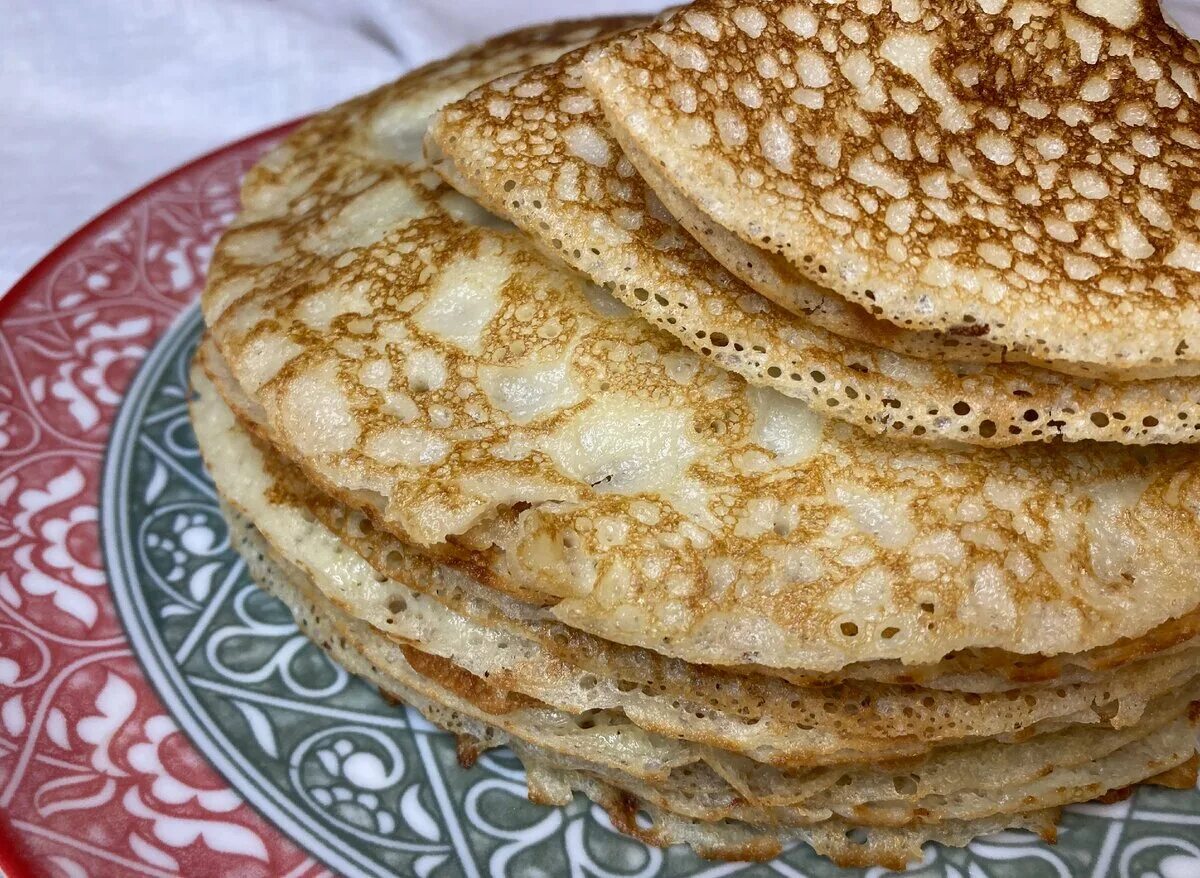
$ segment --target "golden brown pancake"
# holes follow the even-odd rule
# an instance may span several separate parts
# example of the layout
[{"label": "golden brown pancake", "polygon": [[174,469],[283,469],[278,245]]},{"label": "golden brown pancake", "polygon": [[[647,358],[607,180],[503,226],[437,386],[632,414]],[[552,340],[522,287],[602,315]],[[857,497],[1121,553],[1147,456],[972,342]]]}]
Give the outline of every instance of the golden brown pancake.
[{"label": "golden brown pancake", "polygon": [[1192,370],[1200,357],[1200,177],[1195,119],[1200,55],[1192,42],[1164,22],[1157,3],[1132,0],[1109,4],[1069,3],[786,3],[703,0],[601,54],[589,68],[589,85],[611,121],[698,210],[748,244],[779,254],[796,270],[901,327],[976,333],[979,337],[1042,359],[1122,370]]},{"label": "golden brown pancake", "polygon": [[[598,106],[583,87],[582,71],[589,49],[580,49],[554,63],[499,79],[441,111],[431,125],[426,145],[440,174],[456,188],[517,225],[546,252],[590,277],[621,301],[678,338],[687,348],[709,357],[751,382],[804,401],[821,412],[871,430],[902,438],[953,439],[980,445],[1007,445],[1038,441],[1095,439],[1134,444],[1200,441],[1194,422],[1200,415],[1200,378],[1115,383],[1070,377],[1032,366],[994,364],[981,366],[898,355],[876,343],[849,340],[872,332],[823,329],[816,314],[832,318],[852,307],[829,291],[806,285],[820,299],[796,314],[768,302],[733,277],[683,231],[655,194],[667,194],[660,177],[637,175],[648,168],[614,139]],[[890,327],[863,315],[863,321]],[[840,311],[827,303],[843,301]]]}]

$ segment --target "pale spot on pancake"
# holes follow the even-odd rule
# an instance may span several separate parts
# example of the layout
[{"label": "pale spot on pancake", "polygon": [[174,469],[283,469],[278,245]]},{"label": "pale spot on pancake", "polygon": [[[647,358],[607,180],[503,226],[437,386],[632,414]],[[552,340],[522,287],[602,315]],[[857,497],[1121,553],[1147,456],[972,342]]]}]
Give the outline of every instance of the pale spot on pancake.
[{"label": "pale spot on pancake", "polygon": [[354,285],[344,289],[326,288],[310,294],[299,301],[295,310],[296,317],[309,328],[320,331],[328,329],[334,319],[345,313],[370,314],[373,310],[362,286]]},{"label": "pale spot on pancake", "polygon": [[1194,240],[1184,239],[1179,241],[1167,256],[1165,261],[1167,265],[1193,272],[1200,272],[1200,243]]},{"label": "pale spot on pancake", "polygon": [[879,49],[880,56],[914,79],[926,94],[940,106],[939,123],[950,132],[959,132],[969,126],[969,120],[964,109],[943,79],[937,74],[932,65],[932,56],[939,43],[933,36],[907,31],[898,31],[885,38]]},{"label": "pale spot on pancake", "polygon": [[[1159,201],[1147,194],[1138,199],[1137,209],[1140,215],[1155,227],[1164,231],[1170,231],[1174,226],[1170,215]],[[1190,207],[1194,210],[1200,209],[1198,205],[1191,203]]]},{"label": "pale spot on pancake", "polygon": [[881,141],[897,160],[908,161],[914,157],[911,138],[906,130],[896,125],[891,125],[884,128],[880,133]]},{"label": "pale spot on pancake", "polygon": [[579,181],[580,173],[579,165],[573,163],[565,163],[559,171],[555,183],[555,195],[563,201],[574,201],[580,198],[581,193]]},{"label": "pale spot on pancake", "polygon": [[482,366],[479,370],[480,385],[492,404],[518,424],[526,424],[573,406],[583,398],[583,391],[572,374],[569,357],[546,362],[533,361],[517,366]]},{"label": "pale spot on pancake", "polygon": [[1019,100],[1018,105],[1022,112],[1034,119],[1043,119],[1050,115],[1052,108],[1045,102],[1035,97],[1023,96]]},{"label": "pale spot on pancake", "polygon": [[714,112],[714,121],[719,135],[724,143],[728,146],[741,146],[747,141],[748,135],[747,129],[744,121],[740,114],[729,108],[722,107]]},{"label": "pale spot on pancake", "polygon": [[694,441],[690,415],[684,411],[661,408],[631,396],[607,395],[594,398],[588,406],[573,416],[554,434],[543,439],[542,449],[563,473],[600,491],[624,494],[654,493],[673,494],[700,450]]},{"label": "pale spot on pancake", "polygon": [[1169,189],[1171,184],[1171,177],[1165,166],[1157,163],[1148,163],[1141,166],[1138,177],[1140,183],[1150,188],[1164,191]]},{"label": "pale spot on pancake", "polygon": [[1068,13],[1063,13],[1064,31],[1067,37],[1075,43],[1081,58],[1085,63],[1093,64],[1097,62],[1102,46],[1102,33],[1099,27],[1083,19]]},{"label": "pale spot on pancake", "polygon": [[803,403],[766,388],[748,387],[746,391],[747,399],[754,416],[754,422],[750,437],[751,442],[773,453],[776,466],[790,466],[807,459],[815,453],[819,447],[825,430],[825,420]]},{"label": "pale spot on pancake", "polygon": [[1148,259],[1156,250],[1139,226],[1128,215],[1122,214],[1118,220],[1115,248],[1129,259]]},{"label": "pale spot on pancake", "polygon": [[796,146],[789,126],[777,116],[772,116],[766,120],[759,132],[759,144],[765,159],[778,170],[784,173],[790,173],[793,167],[792,159]]},{"label": "pale spot on pancake", "polygon": [[1070,171],[1068,176],[1072,187],[1078,194],[1086,198],[1094,200],[1104,199],[1109,195],[1110,189],[1104,178],[1097,172],[1088,168],[1077,168]]},{"label": "pale spot on pancake", "polygon": [[443,341],[470,352],[479,352],[483,331],[499,310],[501,303],[500,292],[512,269],[509,259],[499,250],[484,251],[476,256],[459,256],[442,269],[422,305],[413,318],[418,327]]},{"label": "pale spot on pancake", "polygon": [[1090,257],[1074,253],[1066,253],[1063,257],[1063,265],[1066,275],[1073,280],[1087,280],[1097,275],[1100,270],[1098,263]]},{"label": "pale spot on pancake", "polygon": [[753,39],[757,39],[762,33],[766,26],[767,22],[766,16],[758,9],[750,6],[739,6],[732,12],[732,19],[737,27],[745,34]]},{"label": "pale spot on pancake", "polygon": [[498,119],[503,119],[507,118],[513,107],[512,101],[505,98],[497,97],[493,97],[488,102],[488,111],[491,116]]},{"label": "pale spot on pancake", "polygon": [[359,380],[367,387],[378,390],[389,390],[393,372],[392,365],[388,359],[381,357],[376,359],[369,360],[361,364],[358,372]]},{"label": "pale spot on pancake", "polygon": [[396,179],[377,184],[355,197],[342,207],[327,224],[314,230],[306,237],[305,244],[310,251],[328,254],[339,254],[350,248],[364,248],[376,243],[400,221],[425,212],[424,203],[415,190],[404,180]]},{"label": "pale spot on pancake", "polygon": [[1077,5],[1082,12],[1102,19],[1119,29],[1125,30],[1136,24],[1142,16],[1141,0],[1078,0]]},{"label": "pale spot on pancake", "polygon": [[920,20],[922,12],[919,0],[891,0],[890,5],[891,9],[899,16],[901,20],[907,23],[914,23]]},{"label": "pale spot on pancake", "polygon": [[721,35],[721,29],[713,16],[706,13],[693,10],[690,10],[684,13],[683,17],[687,24],[696,32],[710,41],[717,41]]},{"label": "pale spot on pancake", "polygon": [[1080,91],[1080,97],[1084,100],[1090,102],[1106,101],[1111,95],[1111,86],[1107,79],[1101,75],[1094,75],[1085,81]]},{"label": "pale spot on pancake", "polygon": [[1042,158],[1049,160],[1055,160],[1065,155],[1067,151],[1067,146],[1063,139],[1057,136],[1048,134],[1038,135],[1034,142],[1035,146]]},{"label": "pale spot on pancake", "polygon": [[1010,251],[1001,244],[993,242],[981,242],[977,247],[977,252],[984,261],[994,267],[1006,270],[1011,267],[1013,259]]},{"label": "pale spot on pancake", "polygon": [[592,124],[582,123],[577,123],[568,127],[563,134],[564,139],[572,155],[580,158],[594,166],[603,167],[608,165],[612,157],[612,152],[608,140],[600,134]]},{"label": "pale spot on pancake", "polygon": [[559,106],[562,111],[572,115],[590,113],[595,109],[595,101],[591,96],[585,93],[577,93],[566,96],[560,101]]},{"label": "pale spot on pancake", "polygon": [[359,428],[340,383],[335,362],[330,361],[301,373],[287,381],[282,388],[278,402],[280,425],[287,433],[299,453],[309,455],[344,453],[353,447],[359,436]]},{"label": "pale spot on pancake", "polygon": [[888,228],[898,235],[903,235],[908,232],[917,209],[917,203],[910,199],[890,202],[884,213],[884,221]]},{"label": "pale spot on pancake", "polygon": [[758,86],[745,77],[741,77],[734,82],[734,93],[738,100],[746,107],[750,109],[756,109],[762,106],[763,99],[761,91]]},{"label": "pale spot on pancake", "polygon": [[519,84],[512,92],[514,97],[525,99],[539,96],[545,91],[546,86],[545,82],[528,80]]},{"label": "pale spot on pancake", "polygon": [[697,70],[702,72],[708,70],[708,59],[704,52],[694,43],[687,40],[671,37],[661,37],[657,34],[650,37],[666,55],[671,58],[672,62],[680,68]]},{"label": "pale spot on pancake", "polygon": [[1059,217],[1048,216],[1043,219],[1043,226],[1050,237],[1057,241],[1065,243],[1073,243],[1078,240],[1078,234],[1073,224]]},{"label": "pale spot on pancake", "polygon": [[841,159],[841,139],[836,137],[827,135],[818,135],[814,147],[814,154],[821,164],[829,168],[837,168]]},{"label": "pale spot on pancake", "polygon": [[791,4],[780,10],[779,17],[780,23],[801,38],[810,38],[816,34],[818,24],[817,19],[811,10],[800,4]]},{"label": "pale spot on pancake", "polygon": [[822,109],[825,104],[825,99],[822,92],[806,88],[796,88],[791,92],[790,97],[793,102],[808,109],[817,110]]},{"label": "pale spot on pancake", "polygon": [[960,620],[983,627],[1004,631],[1010,630],[1017,617],[1017,609],[1006,571],[994,563],[978,565],[970,576],[969,589],[959,605],[958,612]]},{"label": "pale spot on pancake", "polygon": [[425,467],[439,463],[444,459],[450,448],[449,443],[432,431],[423,428],[406,426],[397,426],[382,429],[370,435],[363,450],[373,458],[384,464],[417,467]]},{"label": "pale spot on pancake", "polygon": [[415,394],[440,389],[445,383],[447,376],[447,368],[444,356],[431,348],[419,348],[408,353],[405,363],[405,373],[410,390]]},{"label": "pale spot on pancake", "polygon": [[824,88],[832,82],[831,74],[824,55],[813,50],[801,49],[796,54],[795,66],[801,82],[804,86],[814,89]]},{"label": "pale spot on pancake", "polygon": [[907,180],[887,165],[877,161],[869,153],[862,153],[852,160],[849,169],[850,178],[860,183],[882,190],[894,198],[904,198],[909,194],[909,188]]},{"label": "pale spot on pancake", "polygon": [[1143,102],[1124,102],[1117,107],[1117,119],[1121,124],[1132,127],[1139,127],[1149,124],[1153,117],[1149,107]]},{"label": "pale spot on pancake", "polygon": [[1015,159],[1015,148],[1011,139],[999,133],[990,131],[982,134],[977,138],[976,143],[981,153],[988,159],[994,163],[1002,166],[1011,164]]}]

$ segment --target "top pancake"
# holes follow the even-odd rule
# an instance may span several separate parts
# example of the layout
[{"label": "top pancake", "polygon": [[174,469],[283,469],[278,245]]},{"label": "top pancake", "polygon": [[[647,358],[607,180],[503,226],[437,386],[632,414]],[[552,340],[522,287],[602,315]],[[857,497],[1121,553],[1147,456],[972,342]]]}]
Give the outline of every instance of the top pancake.
[{"label": "top pancake", "polygon": [[[516,224],[553,257],[581,271],[695,351],[711,358],[755,384],[781,391],[839,419],[898,437],[950,438],[973,444],[1001,446],[1040,441],[1094,439],[1139,444],[1200,440],[1200,378],[1110,382],[1069,377],[1037,367],[1016,364],[982,367],[899,355],[870,343],[857,342],[817,325],[816,315],[835,313],[821,302],[803,316],[772,305],[733,277],[676,223],[655,193],[676,209],[662,180],[633,153],[623,153],[582,81],[586,47],[547,65],[500,78],[440,111],[430,126],[426,151],[440,174],[463,193]],[[806,281],[813,294],[852,305]],[[863,322],[888,325],[863,315]]]},{"label": "top pancake", "polygon": [[909,0],[817,4],[705,0],[603,53],[588,67],[589,84],[612,123],[658,166],[667,179],[704,212],[745,241],[782,254],[797,269],[900,326],[951,331],[966,328],[980,337],[1044,359],[1138,370],[1200,360],[1200,138],[1196,133],[1198,55],[1195,45],[1164,23],[1155,2],[1024,3]]},{"label": "top pancake", "polygon": [[330,111],[302,128],[247,177],[243,213],[218,246],[203,306],[212,335],[238,384],[258,407],[272,442],[320,487],[348,505],[369,507],[378,524],[410,544],[469,547],[483,569],[540,593],[563,622],[610,639],[701,662],[833,670],[857,661],[935,662],[956,648],[993,647],[1023,653],[1077,652],[1143,632],[1200,604],[1200,583],[1191,560],[1200,553],[1200,464],[1188,449],[1033,445],[1016,452],[886,441],[824,418],[772,390],[757,388],[703,360],[578,276],[548,264],[527,240],[444,185],[421,158],[421,140],[432,111],[480,82],[459,72],[493,73],[459,58]]}]

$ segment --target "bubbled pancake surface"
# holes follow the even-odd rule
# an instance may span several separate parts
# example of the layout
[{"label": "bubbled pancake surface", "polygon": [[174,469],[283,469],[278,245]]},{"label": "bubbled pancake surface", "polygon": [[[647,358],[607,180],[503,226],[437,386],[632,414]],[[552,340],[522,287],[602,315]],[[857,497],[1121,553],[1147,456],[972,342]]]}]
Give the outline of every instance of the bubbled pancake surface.
[{"label": "bubbled pancake surface", "polygon": [[[582,272],[686,345],[759,386],[770,387],[839,419],[897,437],[948,438],[982,445],[1008,445],[1034,441],[1093,439],[1135,443],[1200,442],[1200,378],[1146,382],[1109,382],[1069,377],[1039,368],[1019,365],[978,366],[899,355],[877,344],[857,342],[815,324],[811,318],[772,305],[736,279],[680,228],[654,193],[664,187],[652,177],[645,183],[610,132],[598,105],[582,86],[586,47],[548,65],[497,79],[441,111],[431,124],[427,149],[438,171],[459,190],[516,224],[547,251]],[[806,309],[816,314],[828,310],[819,302]]]},{"label": "bubbled pancake surface", "polygon": [[[848,820],[830,805],[847,798],[842,789],[880,790],[887,795],[922,785],[911,777],[874,768],[840,773],[849,783],[830,782],[802,804],[765,809],[747,806],[739,795],[711,790],[712,773],[681,768],[654,782],[621,767],[640,763],[638,738],[602,722],[572,723],[534,705],[512,704],[512,697],[479,681],[482,691],[457,692],[426,676],[412,651],[400,647],[331,603],[296,569],[274,555],[269,545],[242,521],[236,529],[238,550],[243,553],[257,582],[287,603],[306,632],[346,668],[424,710],[436,722],[446,711],[461,719],[446,725],[469,730],[476,738],[493,743],[510,742],[520,757],[535,769],[607,783],[720,838],[729,830],[720,822],[748,818],[766,829],[743,825],[743,833],[806,840],[824,854],[835,855],[818,840],[865,824],[865,833],[880,840],[917,837],[957,843],[951,830],[983,825],[1021,825],[1025,814],[1154,776],[1188,760],[1194,749],[1193,734],[1187,717],[1154,719],[1143,735],[1127,743],[1102,743],[1094,760],[1075,752],[1069,735],[1058,742],[1061,758],[1015,786],[953,791],[914,799],[915,811],[901,799],[847,803]],[[660,843],[690,841],[686,838],[651,839]],[[863,863],[887,861],[877,852]],[[1008,768],[1020,765],[1020,758],[1008,761]],[[974,818],[945,815],[979,813]],[[1025,757],[1027,746],[1013,748]],[[546,779],[533,779],[531,790]],[[713,848],[697,847],[712,856]],[[985,756],[976,765],[990,765]],[[616,764],[606,759],[619,753]]]},{"label": "bubbled pancake surface", "polygon": [[[652,761],[669,762],[670,745],[656,735],[681,738],[780,767],[823,765],[919,755],[936,746],[997,736],[1029,737],[1067,722],[1127,729],[1143,721],[1150,702],[1162,701],[1180,711],[1187,698],[1174,694],[1195,676],[1195,649],[1130,665],[1079,684],[1060,680],[1014,692],[971,694],[867,683],[806,688],[752,675],[742,677],[695,665],[681,667],[595,639],[546,632],[543,626],[513,624],[521,614],[449,599],[465,578],[422,558],[420,551],[370,533],[352,534],[346,517],[331,516],[320,498],[280,467],[242,428],[199,370],[192,377],[198,395],[193,412],[202,451],[222,496],[247,517],[287,563],[302,570],[330,601],[401,642],[414,643],[497,685],[513,689],[555,709],[576,713],[615,710],[652,734],[645,744],[661,751]],[[737,787],[747,793],[746,765],[727,759],[721,766],[740,778]],[[779,795],[784,784],[763,765],[755,771]]]},{"label": "bubbled pancake surface", "polygon": [[349,505],[372,505],[381,526],[409,543],[468,546],[493,576],[542,598],[560,620],[606,638],[701,662],[831,670],[859,661],[933,662],[955,649],[994,647],[1016,653],[1078,652],[1142,633],[1200,604],[1192,558],[1200,548],[1195,457],[1181,449],[1027,446],[1015,451],[923,446],[867,436],[770,389],[754,387],[694,354],[595,287],[549,264],[518,232],[504,228],[438,179],[419,154],[429,115],[504,66],[448,62],[321,115],[270,156],[247,178],[244,213],[220,243],[203,303],[206,319],[238,385],[259,408],[271,440],[319,486]]},{"label": "bubbled pancake surface", "polygon": [[971,324],[948,331],[907,329],[891,322],[871,317],[863,307],[815,284],[781,255],[749,244],[707,216],[677,188],[653,161],[621,129],[611,129],[627,158],[658,196],[669,213],[729,272],[783,309],[806,317],[814,324],[843,337],[918,358],[967,364],[998,363],[1024,363],[1064,374],[1121,381],[1200,376],[1199,362],[1172,362],[1135,366],[1109,366],[1056,359],[1042,359],[1026,351],[988,341]]},{"label": "bubbled pancake surface", "polygon": [[590,85],[609,116],[693,203],[746,242],[781,253],[797,269],[901,327],[976,331],[980,337],[1045,359],[1130,369],[1196,362],[1200,355],[1200,251],[1196,45],[1164,23],[1156,2],[997,4],[993,3],[813,4],[704,0],[599,56],[589,70]]},{"label": "bubbled pancake surface", "polygon": [[[857,662],[826,674],[757,665],[706,668],[706,675],[696,676],[695,666],[647,650],[615,644],[558,623],[541,595],[527,595],[507,579],[481,564],[474,553],[448,551],[453,544],[417,548],[374,526],[370,504],[365,510],[341,504],[309,482],[299,470],[273,450],[260,413],[235,383],[209,336],[198,347],[196,360],[205,380],[211,381],[242,429],[255,436],[256,445],[248,445],[242,435],[232,440],[242,450],[221,464],[242,473],[247,485],[260,485],[262,468],[276,481],[270,491],[278,500],[305,507],[384,575],[408,582],[433,583],[432,593],[455,609],[486,604],[514,624],[528,624],[545,646],[565,648],[600,661],[605,673],[618,666],[627,677],[660,689],[665,679],[674,680],[668,690],[699,695],[707,701],[735,691],[732,674],[740,681],[762,675],[775,676],[800,685],[826,686],[844,680],[865,680],[980,693],[1007,690],[1043,683],[1095,682],[1105,673],[1139,661],[1191,649],[1200,644],[1200,609],[1172,619],[1136,637],[1126,637],[1084,652],[1047,655],[1012,653],[997,649],[963,650],[922,665],[905,665],[897,661]],[[748,698],[768,705],[790,702],[792,695],[783,691],[748,691]],[[711,675],[716,678],[699,693],[694,688]]]}]

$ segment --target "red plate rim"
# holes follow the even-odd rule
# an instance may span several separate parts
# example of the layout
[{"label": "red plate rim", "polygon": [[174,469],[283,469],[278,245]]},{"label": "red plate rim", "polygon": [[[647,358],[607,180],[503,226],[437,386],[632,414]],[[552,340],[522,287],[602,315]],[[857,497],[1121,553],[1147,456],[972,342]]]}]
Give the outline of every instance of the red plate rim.
[{"label": "red plate rim", "polygon": [[[307,119],[304,115],[227,143],[199,155],[150,180],[101,211],[56,244],[15,282],[0,298],[0,323],[4,320],[16,305],[63,257],[64,253],[109,222],[116,214],[161,188],[168,186],[200,164],[254,143],[278,138]],[[0,814],[0,878],[34,878],[35,874],[27,862],[18,854],[15,842],[16,832],[9,826],[5,815]]]},{"label": "red plate rim", "polygon": [[104,209],[59,242],[20,277],[0,298],[0,321],[5,318],[15,302],[29,290],[60,259],[63,252],[94,232],[117,213],[156,190],[173,182],[199,164],[253,143],[278,137],[306,120],[310,116],[304,115],[224,144],[197,156],[152,179]]}]

